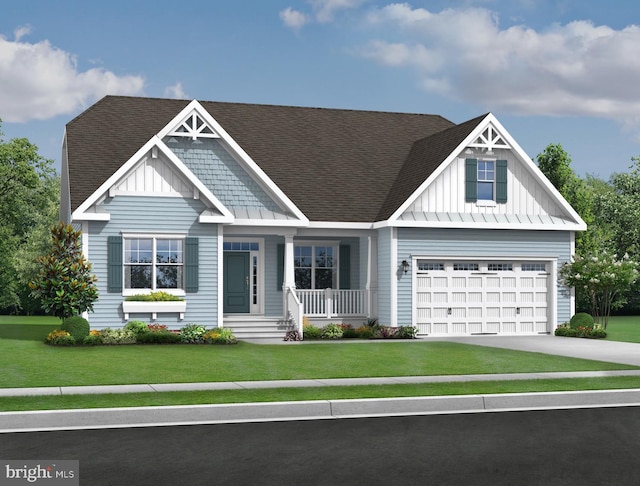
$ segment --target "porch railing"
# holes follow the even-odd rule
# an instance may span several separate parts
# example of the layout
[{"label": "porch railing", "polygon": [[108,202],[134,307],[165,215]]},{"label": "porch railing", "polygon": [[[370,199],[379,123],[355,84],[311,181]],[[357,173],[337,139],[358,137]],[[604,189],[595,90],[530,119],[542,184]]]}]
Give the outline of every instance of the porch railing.
[{"label": "porch railing", "polygon": [[296,289],[295,293],[303,306],[305,316],[316,317],[324,317],[329,318],[347,316],[363,316],[368,315],[368,304],[367,300],[368,292],[365,290],[344,290],[330,289],[318,290]]},{"label": "porch railing", "polygon": [[296,294],[296,290],[292,288],[286,288],[285,299],[285,307],[287,314],[286,318],[292,321],[296,329],[302,337],[303,329],[303,306]]}]

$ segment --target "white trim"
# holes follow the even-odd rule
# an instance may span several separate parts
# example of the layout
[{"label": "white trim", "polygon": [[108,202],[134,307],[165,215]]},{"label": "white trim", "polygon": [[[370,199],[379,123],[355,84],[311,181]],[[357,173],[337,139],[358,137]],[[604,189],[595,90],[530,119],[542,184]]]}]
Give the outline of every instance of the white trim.
[{"label": "white trim", "polygon": [[511,229],[534,230],[563,231],[582,231],[584,227],[572,223],[564,225],[542,224],[534,224],[494,223],[490,222],[484,223],[462,222],[464,221],[449,222],[405,221],[399,220],[394,221],[387,221],[376,223],[374,227],[377,229],[385,227],[426,228],[454,228],[477,229]]},{"label": "white trim", "polygon": [[89,221],[82,221],[82,233],[81,237],[82,251],[83,255],[86,260],[89,260]]},{"label": "white trim", "polygon": [[[576,297],[575,286],[570,289],[570,317],[575,316],[576,306]],[[575,254],[575,233],[571,231],[570,236],[570,260]]]},{"label": "white trim", "polygon": [[[265,277],[265,239],[260,237],[227,236],[223,241],[223,253],[224,251],[224,243],[244,242],[249,243],[258,243],[258,251],[254,250],[226,250],[230,252],[235,251],[249,253],[250,259],[249,277],[251,282],[250,289],[250,315],[259,315],[264,313],[266,296]],[[252,280],[253,260],[254,255],[258,257],[258,266],[257,297],[258,301],[256,305],[253,302]]]},{"label": "white trim", "polygon": [[368,230],[373,229],[375,223],[359,222],[338,222],[310,221],[307,228],[316,229],[345,229],[364,230]]},{"label": "white trim", "polygon": [[[128,296],[142,294],[149,294],[153,292],[161,291],[175,296],[184,297],[186,296],[184,273],[183,274],[183,288],[154,288],[156,276],[156,267],[158,264],[155,260],[157,239],[179,239],[183,241],[183,257],[185,250],[185,240],[188,235],[184,233],[121,233],[123,241],[122,250],[122,296],[126,297]],[[134,288],[126,288],[125,283],[125,269],[127,265],[125,259],[126,245],[125,243],[127,239],[152,239],[152,252],[153,260],[150,264],[152,271],[151,279],[152,287],[148,289]],[[183,270],[186,268],[186,263],[183,258],[182,266]]]},{"label": "white trim", "polygon": [[91,207],[105,194],[109,193],[110,189],[122,179],[155,147],[159,148],[163,155],[176,167],[199,192],[201,197],[210,203],[222,215],[216,218],[212,217],[206,222],[231,223],[235,220],[233,215],[162,141],[159,137],[154,136],[127,161],[72,213],[72,221],[91,220],[108,221],[111,216],[107,213],[95,213],[90,211]]},{"label": "white trim", "polygon": [[224,321],[224,315],[223,311],[224,307],[224,266],[224,257],[223,253],[224,233],[224,226],[220,225],[217,228],[217,293],[217,299],[218,303],[217,310],[217,316],[218,328],[222,328]]},{"label": "white trim", "polygon": [[398,253],[398,249],[397,228],[391,227],[391,233],[390,250],[391,256],[390,260],[391,266],[390,270],[391,286],[390,313],[390,327],[397,327],[398,317],[398,279],[397,274],[399,254]]},{"label": "white trim", "polygon": [[[474,223],[457,223],[453,225],[427,225],[423,222],[412,225],[399,219],[416,200],[465,149],[476,140],[489,125],[493,126],[507,144],[511,146],[512,152],[516,155],[520,162],[526,166],[532,174],[534,179],[546,189],[561,208],[574,220],[574,224],[558,228],[547,226],[542,227],[530,226],[523,226],[523,229],[546,229],[577,230],[582,231],[586,230],[586,224],[578,214],[548,180],[535,164],[499,122],[493,114],[489,113],[476,127],[447,157],[438,167],[388,219],[387,224],[391,226],[449,227],[481,227],[485,225]],[[505,228],[518,228],[513,225],[504,225]],[[495,224],[490,226],[496,228]]]},{"label": "white trim", "polygon": [[221,142],[235,154],[239,157],[242,164],[254,174],[271,195],[280,200],[287,210],[294,214],[299,219],[298,224],[305,225],[309,223],[308,219],[302,212],[289,198],[268,176],[259,166],[207,111],[198,101],[194,99],[159,132],[157,136],[161,139],[168,135],[179,124],[194,111],[203,118],[203,119],[220,137]]}]

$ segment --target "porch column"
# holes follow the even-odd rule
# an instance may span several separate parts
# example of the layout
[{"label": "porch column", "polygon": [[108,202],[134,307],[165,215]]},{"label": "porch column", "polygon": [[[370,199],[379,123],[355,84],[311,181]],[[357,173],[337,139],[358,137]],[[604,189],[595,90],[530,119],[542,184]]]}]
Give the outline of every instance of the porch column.
[{"label": "porch column", "polygon": [[295,288],[294,256],[294,244],[293,235],[292,234],[288,235],[285,235],[284,256],[284,276],[283,289],[291,288]]}]

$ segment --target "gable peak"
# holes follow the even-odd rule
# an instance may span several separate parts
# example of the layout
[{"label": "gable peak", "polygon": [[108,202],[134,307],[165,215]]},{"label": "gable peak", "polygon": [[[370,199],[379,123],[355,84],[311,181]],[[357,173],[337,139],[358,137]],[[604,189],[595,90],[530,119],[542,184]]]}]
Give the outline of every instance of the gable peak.
[{"label": "gable peak", "polygon": [[486,150],[488,153],[492,153],[493,149],[510,149],[511,147],[494,123],[493,124],[490,120],[486,125],[468,145],[468,147]]},{"label": "gable peak", "polygon": [[220,138],[220,136],[206,119],[200,114],[198,110],[194,108],[187,115],[183,117],[167,131],[166,135],[172,137],[182,137],[189,138],[194,141],[200,138]]}]

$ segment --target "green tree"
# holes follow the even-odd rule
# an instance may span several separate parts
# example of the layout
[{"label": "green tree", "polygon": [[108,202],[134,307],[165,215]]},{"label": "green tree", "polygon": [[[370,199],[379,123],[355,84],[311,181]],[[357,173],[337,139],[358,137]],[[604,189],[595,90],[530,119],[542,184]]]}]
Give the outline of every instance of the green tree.
[{"label": "green tree", "polygon": [[38,257],[38,275],[29,285],[33,296],[41,301],[45,311],[62,319],[93,310],[93,303],[98,299],[98,293],[95,276],[91,274],[91,265],[85,258],[82,252],[80,238],[82,232],[74,230],[72,226],[60,222],[51,228],[52,241],[50,250],[46,255]]},{"label": "green tree", "polygon": [[15,139],[5,142],[0,130],[0,251],[2,255],[0,262],[0,309],[20,310],[29,298],[27,285],[31,269],[23,263],[27,260],[34,260],[37,255],[42,253],[43,235],[51,224],[58,220],[59,179],[53,168],[53,162],[40,156],[37,147],[24,138]]},{"label": "green tree", "polygon": [[576,174],[571,167],[571,159],[568,153],[562,148],[561,144],[549,144],[542,153],[538,154],[537,158],[538,166],[543,173],[587,224],[587,230],[576,235],[576,253],[581,254],[591,253],[600,249],[602,245],[602,238],[593,212],[594,200],[590,185]]},{"label": "green tree", "polygon": [[600,323],[604,329],[606,329],[611,311],[622,307],[626,301],[626,294],[638,277],[637,263],[626,254],[621,260],[615,255],[605,250],[589,255],[576,255],[570,263],[564,264],[559,273],[561,281],[565,286],[581,290],[588,296],[591,306],[591,311],[596,323]]}]

